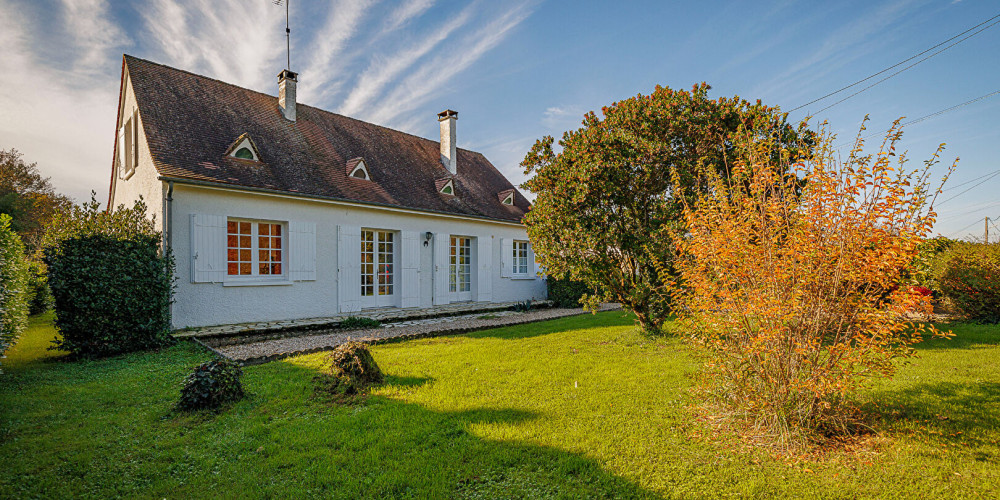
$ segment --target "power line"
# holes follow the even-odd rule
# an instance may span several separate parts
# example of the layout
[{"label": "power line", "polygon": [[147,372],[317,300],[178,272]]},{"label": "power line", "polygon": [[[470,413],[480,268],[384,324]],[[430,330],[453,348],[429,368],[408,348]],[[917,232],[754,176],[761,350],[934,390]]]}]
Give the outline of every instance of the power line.
[{"label": "power line", "polygon": [[988,176],[995,175],[1000,172],[1000,169],[993,171],[971,180],[961,183],[942,190],[942,193],[952,190],[965,185],[976,181]]},{"label": "power line", "polygon": [[[867,77],[828,94],[792,109],[788,112],[793,112],[837,94],[860,84],[910,61],[968,33],[999,18],[1000,18],[1000,13],[983,22],[938,44]],[[857,92],[818,111],[814,114],[824,111],[853,97],[901,73],[943,52],[999,23],[1000,21],[992,23],[928,56],[862,89]]]},{"label": "power line", "polygon": [[958,230],[951,233],[950,233],[948,237],[950,238],[966,230],[979,223],[978,219],[976,221]]},{"label": "power line", "polygon": [[[988,98],[1000,94],[1000,90],[997,90],[984,95],[944,109],[926,115],[900,124],[901,128],[921,122],[926,120],[963,107],[968,105]],[[861,138],[866,139],[886,133],[884,132],[880,133],[874,133]],[[844,146],[853,144],[854,140],[837,145],[838,148]]]},{"label": "power line", "polygon": [[969,188],[941,202],[937,206],[943,205],[943,204],[956,198],[981,185],[991,180],[998,175],[1000,175],[1000,171],[997,171],[988,177]]}]

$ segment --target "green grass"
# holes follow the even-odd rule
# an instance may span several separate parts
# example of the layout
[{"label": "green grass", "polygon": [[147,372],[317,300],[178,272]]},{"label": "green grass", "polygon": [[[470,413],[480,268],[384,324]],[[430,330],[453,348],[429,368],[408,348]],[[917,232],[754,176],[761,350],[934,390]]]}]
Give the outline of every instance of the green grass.
[{"label": "green grass", "polygon": [[997,497],[1000,493],[1000,327],[955,325],[956,340],[928,342],[894,380],[882,383],[864,397],[883,405],[886,413],[878,446],[859,455],[833,454],[821,460],[790,463],[753,450],[739,451],[697,438],[705,430],[692,423],[684,407],[695,363],[675,339],[651,340],[641,335],[621,313],[609,312],[448,337],[376,346],[372,352],[389,379],[364,406],[334,406],[312,397],[311,382],[324,357],[318,353],[245,369],[244,383],[252,396],[217,413],[180,414],[173,411],[183,377],[209,355],[189,342],[165,350],[96,361],[66,362],[46,347],[55,334],[48,317],[34,318],[28,331],[4,361],[0,389],[0,498],[141,496],[146,497],[577,497],[913,497]]}]

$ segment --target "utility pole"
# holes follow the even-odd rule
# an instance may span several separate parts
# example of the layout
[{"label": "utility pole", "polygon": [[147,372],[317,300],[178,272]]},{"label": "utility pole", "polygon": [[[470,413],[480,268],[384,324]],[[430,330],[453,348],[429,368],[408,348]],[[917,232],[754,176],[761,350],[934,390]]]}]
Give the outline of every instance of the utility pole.
[{"label": "utility pole", "polygon": [[984,241],[987,245],[989,242],[988,230],[989,226],[989,218],[987,215],[984,220]]}]

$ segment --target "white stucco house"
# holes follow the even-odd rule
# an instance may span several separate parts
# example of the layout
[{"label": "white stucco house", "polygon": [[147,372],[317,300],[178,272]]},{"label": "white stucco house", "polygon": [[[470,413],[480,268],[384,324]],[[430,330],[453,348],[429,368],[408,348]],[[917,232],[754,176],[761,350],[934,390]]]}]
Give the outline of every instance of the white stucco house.
[{"label": "white stucco house", "polygon": [[176,259],[177,285],[172,313],[175,328],[330,316],[376,308],[421,308],[466,301],[490,303],[544,298],[547,292],[521,220],[531,204],[482,154],[456,147],[457,112],[447,110],[439,114],[441,141],[432,141],[295,102],[297,75],[287,70],[280,73],[278,98],[127,55],[123,59],[117,131],[108,207],[129,206],[142,196]]}]

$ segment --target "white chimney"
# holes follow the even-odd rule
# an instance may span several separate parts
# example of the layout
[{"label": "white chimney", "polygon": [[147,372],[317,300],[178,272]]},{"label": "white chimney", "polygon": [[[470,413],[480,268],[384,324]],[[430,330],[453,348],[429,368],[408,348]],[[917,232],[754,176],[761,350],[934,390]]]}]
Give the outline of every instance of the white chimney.
[{"label": "white chimney", "polygon": [[296,121],[296,94],[297,74],[286,69],[279,73],[279,94],[278,103],[284,117],[291,121]]},{"label": "white chimney", "polygon": [[456,130],[457,112],[449,109],[438,114],[438,119],[440,123],[440,144],[441,162],[452,175],[457,174],[457,159]]}]

